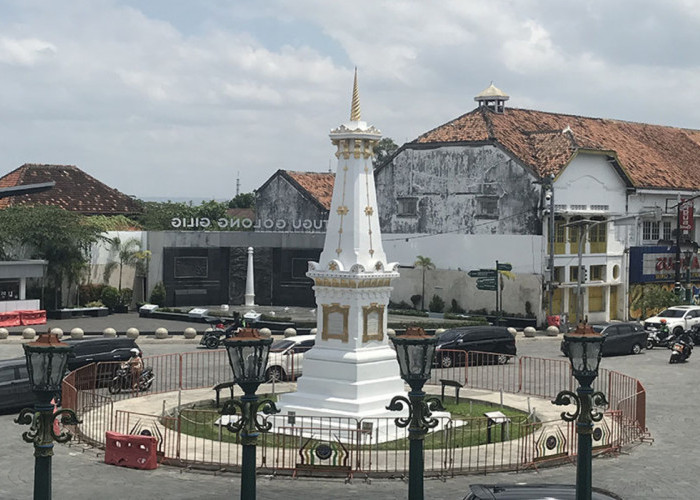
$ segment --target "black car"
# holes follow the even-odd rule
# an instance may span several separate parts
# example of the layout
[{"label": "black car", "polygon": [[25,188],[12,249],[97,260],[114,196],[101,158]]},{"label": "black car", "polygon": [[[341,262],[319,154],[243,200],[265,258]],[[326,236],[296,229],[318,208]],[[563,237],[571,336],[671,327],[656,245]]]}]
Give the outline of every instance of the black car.
[{"label": "black car", "polygon": [[[533,500],[537,499],[560,500],[576,500],[576,489],[575,485],[542,484],[499,484],[495,485],[476,484],[470,486],[470,492],[463,500]],[[591,496],[592,500],[620,500],[622,498],[611,492],[599,488],[593,487]]]},{"label": "black car", "polygon": [[108,338],[99,338],[91,339],[70,339],[61,341],[74,347],[71,355],[68,360],[67,369],[69,372],[92,363],[116,361],[127,361],[131,356],[131,349],[135,348],[141,351],[134,339],[124,337]]},{"label": "black car", "polygon": [[[639,354],[646,345],[648,332],[646,332],[640,323],[628,322],[617,322],[613,323],[603,323],[590,325],[594,331],[602,334],[605,338],[602,348],[603,356],[619,354]],[[562,340],[561,347],[561,352],[568,356],[566,342]]]},{"label": "black car", "polygon": [[[469,352],[469,363],[488,364],[493,363],[506,364],[512,355],[516,355],[516,346],[514,337],[505,327],[495,326],[469,326],[450,329],[438,334],[438,341],[436,347],[435,361],[437,366],[447,368],[457,365],[464,365],[467,355],[455,351]],[[495,355],[483,353],[496,353]]]},{"label": "black car", "polygon": [[0,410],[10,410],[19,409],[25,407],[31,407],[35,402],[35,397],[30,385],[25,356],[20,358],[16,358],[0,360]]}]

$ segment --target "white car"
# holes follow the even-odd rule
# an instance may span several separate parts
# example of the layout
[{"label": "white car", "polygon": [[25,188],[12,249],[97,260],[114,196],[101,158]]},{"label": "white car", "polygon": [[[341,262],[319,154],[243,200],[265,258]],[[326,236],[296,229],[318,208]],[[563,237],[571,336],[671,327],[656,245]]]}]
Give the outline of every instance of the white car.
[{"label": "white car", "polygon": [[668,308],[655,316],[649,318],[644,321],[644,329],[648,330],[652,328],[656,329],[660,329],[661,325],[661,319],[665,319],[670,332],[677,335],[692,328],[695,324],[700,324],[700,306],[683,305],[685,306],[673,306]]},{"label": "white car", "polygon": [[268,366],[266,370],[266,380],[271,381],[294,380],[302,374],[303,362],[304,354],[314,346],[316,335],[300,335],[285,338],[276,341],[271,345],[268,360]]}]

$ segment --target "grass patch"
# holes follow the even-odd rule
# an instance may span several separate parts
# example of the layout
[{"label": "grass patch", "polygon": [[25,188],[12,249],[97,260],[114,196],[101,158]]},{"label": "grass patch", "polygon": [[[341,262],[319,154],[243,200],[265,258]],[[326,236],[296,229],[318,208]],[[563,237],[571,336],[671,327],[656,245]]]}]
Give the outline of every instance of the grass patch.
[{"label": "grass patch", "polygon": [[[445,397],[445,407],[452,417],[451,425],[442,430],[428,433],[425,438],[424,445],[425,449],[460,448],[487,444],[489,436],[489,425],[484,413],[499,410],[512,420],[504,431],[503,441],[513,440],[530,433],[538,428],[539,424],[528,421],[525,412],[495,405],[462,399],[458,406],[453,397]],[[201,406],[194,408],[183,408],[180,413],[180,428],[182,433],[195,437],[228,443],[239,443],[239,436],[214,423],[221,415],[213,404],[206,406]],[[297,448],[297,442],[288,436],[267,433],[259,435],[258,446]],[[409,446],[409,439],[400,439],[370,446],[375,449],[384,450],[407,450]],[[501,442],[501,425],[494,425],[490,430],[491,442]],[[277,396],[267,395],[260,397],[276,400]],[[311,445],[316,444],[313,439]],[[363,445],[367,449],[370,445]]]}]

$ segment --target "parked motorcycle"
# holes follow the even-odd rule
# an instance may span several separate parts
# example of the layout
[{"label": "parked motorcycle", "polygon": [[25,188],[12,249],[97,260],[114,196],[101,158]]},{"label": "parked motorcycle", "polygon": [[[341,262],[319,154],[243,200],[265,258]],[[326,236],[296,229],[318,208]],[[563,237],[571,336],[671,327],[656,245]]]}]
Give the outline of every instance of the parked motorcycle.
[{"label": "parked motorcycle", "polygon": [[238,317],[228,320],[223,320],[220,318],[213,318],[206,321],[212,325],[212,329],[204,333],[200,341],[200,345],[204,345],[207,349],[215,349],[219,347],[225,339],[234,336],[239,328],[244,325],[242,320]]},{"label": "parked motorcycle", "polygon": [[646,346],[647,349],[651,349],[655,347],[661,347],[670,348],[675,338],[673,335],[668,335],[668,333],[662,333],[659,329],[653,328],[649,328],[648,331]]},{"label": "parked motorcycle", "polygon": [[[108,389],[111,394],[118,394],[123,390],[128,391],[133,389],[131,370],[129,365],[127,362],[123,362],[117,370],[114,377],[110,383]],[[144,392],[150,389],[153,383],[155,376],[151,367],[145,367],[142,372],[135,387],[139,392]]]},{"label": "parked motorcycle", "polygon": [[671,347],[672,351],[669,363],[677,363],[686,361],[692,353],[693,341],[687,333],[683,333],[674,342]]}]

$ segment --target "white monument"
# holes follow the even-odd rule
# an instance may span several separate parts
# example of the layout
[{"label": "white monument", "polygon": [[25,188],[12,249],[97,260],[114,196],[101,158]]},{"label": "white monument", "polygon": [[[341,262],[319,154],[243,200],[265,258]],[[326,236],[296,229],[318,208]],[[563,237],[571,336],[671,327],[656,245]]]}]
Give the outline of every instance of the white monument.
[{"label": "white monument", "polygon": [[246,279],[245,300],[245,306],[255,306],[254,299],[255,295],[254,290],[254,280],[253,257],[253,253],[254,251],[252,247],[248,247],[247,252],[248,255],[247,260],[247,275]]},{"label": "white monument", "polygon": [[378,216],[372,160],[374,148],[381,136],[379,131],[361,120],[357,76],[355,72],[350,121],[331,131],[330,138],[337,151],[338,162],[324,248],[318,263],[310,261],[307,276],[314,280],[318,331],[315,345],[304,357],[303,376],[298,380],[297,392],[281,395],[279,402],[283,415],[291,411],[297,415],[363,418],[400,415],[385,409],[393,397],[406,392],[400,374],[395,352],[389,345],[387,337],[387,308],[392,288],[391,281],[399,276],[396,263],[388,263],[382,245]]}]

